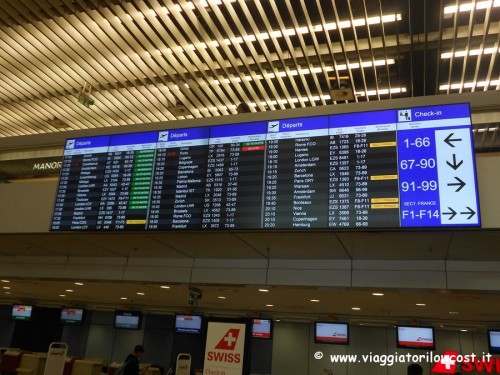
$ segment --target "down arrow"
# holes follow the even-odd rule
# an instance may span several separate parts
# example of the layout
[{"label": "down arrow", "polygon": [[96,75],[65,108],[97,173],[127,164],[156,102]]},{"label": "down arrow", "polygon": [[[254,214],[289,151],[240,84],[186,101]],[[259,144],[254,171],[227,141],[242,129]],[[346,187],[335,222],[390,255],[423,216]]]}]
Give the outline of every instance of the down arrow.
[{"label": "down arrow", "polygon": [[453,154],[453,160],[451,164],[449,161],[446,161],[446,162],[449,166],[455,170],[456,170],[463,164],[463,160],[462,160],[457,163],[456,156],[457,155]]}]

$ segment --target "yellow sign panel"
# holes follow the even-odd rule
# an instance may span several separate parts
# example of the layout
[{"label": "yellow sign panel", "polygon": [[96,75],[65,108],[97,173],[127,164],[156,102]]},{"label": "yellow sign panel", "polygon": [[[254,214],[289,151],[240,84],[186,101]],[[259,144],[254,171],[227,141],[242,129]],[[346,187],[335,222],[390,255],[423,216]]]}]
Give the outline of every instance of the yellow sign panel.
[{"label": "yellow sign panel", "polygon": [[376,175],[374,176],[370,176],[370,180],[395,180],[397,179],[397,175]]},{"label": "yellow sign panel", "polygon": [[372,198],[371,201],[371,203],[397,203],[399,202],[399,198]]},{"label": "yellow sign panel", "polygon": [[372,148],[385,147],[394,147],[396,146],[396,142],[395,141],[393,142],[378,142],[370,143],[370,147]]},{"label": "yellow sign panel", "polygon": [[139,220],[128,220],[127,219],[126,224],[146,224],[146,220],[145,219],[141,219]]},{"label": "yellow sign panel", "polygon": [[373,209],[397,209],[399,208],[399,204],[397,203],[387,203],[383,204],[372,204],[371,207]]}]

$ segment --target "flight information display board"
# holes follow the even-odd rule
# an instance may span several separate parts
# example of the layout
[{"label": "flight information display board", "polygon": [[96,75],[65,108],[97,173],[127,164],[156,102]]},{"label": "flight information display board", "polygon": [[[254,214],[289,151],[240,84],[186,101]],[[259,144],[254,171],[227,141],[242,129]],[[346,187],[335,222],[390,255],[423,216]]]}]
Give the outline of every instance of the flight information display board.
[{"label": "flight information display board", "polygon": [[480,226],[480,220],[469,104],[452,104],[446,105],[307,117],[238,124],[70,139],[66,142],[51,227],[53,231],[174,230],[309,229],[351,229]]}]

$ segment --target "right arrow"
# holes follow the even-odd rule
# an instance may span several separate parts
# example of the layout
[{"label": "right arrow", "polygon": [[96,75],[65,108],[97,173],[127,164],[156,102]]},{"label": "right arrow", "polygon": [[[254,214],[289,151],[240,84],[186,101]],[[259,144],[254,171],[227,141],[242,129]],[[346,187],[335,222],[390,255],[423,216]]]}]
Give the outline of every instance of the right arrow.
[{"label": "right arrow", "polygon": [[469,217],[467,217],[467,220],[471,219],[475,214],[476,212],[474,210],[467,206],[468,212],[460,212],[460,214],[465,215],[469,215]]},{"label": "right arrow", "polygon": [[449,183],[446,185],[451,186],[459,186],[457,190],[454,192],[458,192],[467,184],[459,178],[457,177],[453,177],[459,182],[455,183]]},{"label": "right arrow", "polygon": [[449,166],[455,170],[456,170],[463,164],[463,160],[462,160],[457,163],[456,156],[457,155],[453,154],[453,160],[451,164],[449,161],[446,161],[446,162]]},{"label": "right arrow", "polygon": [[456,216],[457,212],[450,207],[447,208],[451,211],[449,212],[443,212],[442,215],[450,215],[449,219],[447,220],[451,220]]},{"label": "right arrow", "polygon": [[455,146],[452,142],[462,141],[462,139],[455,139],[451,138],[454,134],[455,133],[450,133],[445,139],[444,141],[451,147],[455,147]]}]

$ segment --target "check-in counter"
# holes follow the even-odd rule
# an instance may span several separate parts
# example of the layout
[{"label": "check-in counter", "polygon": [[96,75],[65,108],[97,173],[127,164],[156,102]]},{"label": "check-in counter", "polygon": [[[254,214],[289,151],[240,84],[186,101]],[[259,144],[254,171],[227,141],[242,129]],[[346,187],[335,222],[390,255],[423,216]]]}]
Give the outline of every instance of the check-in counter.
[{"label": "check-in counter", "polygon": [[71,375],[101,375],[103,365],[103,361],[100,362],[84,359],[80,360],[75,360],[73,364]]},{"label": "check-in counter", "polygon": [[36,353],[31,354],[27,353],[27,354],[22,355],[21,360],[19,366],[16,370],[16,375],[44,375],[45,366],[47,358],[47,353]]},{"label": "check-in counter", "polygon": [[17,350],[13,350],[9,349],[4,352],[2,356],[2,360],[0,363],[0,374],[5,375],[16,375],[16,369],[20,367],[20,363],[23,355],[28,352]]}]

